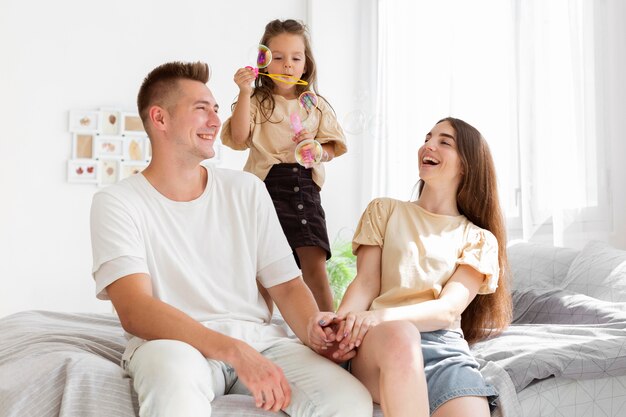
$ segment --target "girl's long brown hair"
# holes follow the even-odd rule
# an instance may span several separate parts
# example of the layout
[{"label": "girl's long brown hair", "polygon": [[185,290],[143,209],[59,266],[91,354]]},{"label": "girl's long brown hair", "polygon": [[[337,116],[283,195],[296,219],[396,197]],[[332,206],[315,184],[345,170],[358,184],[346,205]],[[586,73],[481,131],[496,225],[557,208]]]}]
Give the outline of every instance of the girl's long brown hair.
[{"label": "girl's long brown hair", "polygon": [[[283,21],[277,19],[269,22],[266,26],[264,33],[261,39],[260,44],[267,46],[271,40],[273,38],[284,33],[301,36],[304,42],[305,48],[305,66],[306,70],[302,77],[309,85],[296,85],[296,92],[298,96],[305,91],[312,91],[322,99],[317,90],[317,68],[315,60],[312,53],[307,27],[298,21],[292,19],[288,19]],[[262,121],[270,121],[275,105],[275,101],[273,95],[275,85],[272,78],[258,76],[254,82],[254,89],[251,97],[257,96],[260,104],[260,110],[264,120]],[[236,104],[236,100],[231,107],[234,111]],[[277,121],[273,123],[278,123],[282,121]]]},{"label": "girl's long brown hair", "polygon": [[[462,314],[461,324],[466,340],[471,344],[489,336],[500,333],[510,324],[512,315],[512,305],[508,282],[509,272],[506,249],[506,231],[498,194],[495,167],[492,156],[486,141],[477,129],[460,119],[449,117],[436,123],[449,122],[455,130],[457,144],[463,175],[457,191],[457,206],[460,213],[477,226],[490,231],[496,237],[498,244],[498,258],[500,269],[497,289],[494,294],[477,295]],[[419,194],[423,188],[424,183],[420,179]]]}]

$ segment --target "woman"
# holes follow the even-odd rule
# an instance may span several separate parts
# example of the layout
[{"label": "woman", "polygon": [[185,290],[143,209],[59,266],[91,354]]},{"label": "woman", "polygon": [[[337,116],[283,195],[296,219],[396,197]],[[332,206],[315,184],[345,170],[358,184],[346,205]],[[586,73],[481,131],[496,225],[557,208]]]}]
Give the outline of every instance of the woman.
[{"label": "woman", "polygon": [[498,200],[494,165],[487,143],[476,129],[459,119],[447,118],[438,122],[426,136],[425,142],[418,152],[420,178],[417,201],[407,202],[383,198],[372,201],[363,214],[353,239],[353,250],[357,257],[357,275],[348,288],[337,313],[341,320],[336,338],[340,345],[336,357],[356,347],[359,351],[351,363],[351,371],[368,388],[376,402],[380,403],[385,417],[416,416],[489,416],[490,405],[497,396],[495,389],[485,383],[467,345],[502,330],[510,323],[511,303],[506,281],[507,268],[504,224]]}]

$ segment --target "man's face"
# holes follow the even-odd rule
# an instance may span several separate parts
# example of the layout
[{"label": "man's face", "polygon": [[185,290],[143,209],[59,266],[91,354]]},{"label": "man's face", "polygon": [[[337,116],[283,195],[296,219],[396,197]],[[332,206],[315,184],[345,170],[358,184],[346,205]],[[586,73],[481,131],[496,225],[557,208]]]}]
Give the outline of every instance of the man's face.
[{"label": "man's face", "polygon": [[193,156],[203,159],[208,159],[215,156],[214,145],[221,123],[217,113],[219,108],[211,92],[206,85],[198,81],[184,79],[177,82],[178,91],[176,101],[170,110],[170,124],[168,128],[168,139],[179,148],[183,148]]}]

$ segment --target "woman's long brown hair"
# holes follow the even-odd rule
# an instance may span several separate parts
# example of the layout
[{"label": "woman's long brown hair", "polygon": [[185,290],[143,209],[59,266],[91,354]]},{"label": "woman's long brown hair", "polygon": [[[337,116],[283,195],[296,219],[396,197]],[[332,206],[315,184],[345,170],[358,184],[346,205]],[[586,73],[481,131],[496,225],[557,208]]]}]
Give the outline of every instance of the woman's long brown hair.
[{"label": "woman's long brown hair", "polygon": [[[462,120],[449,117],[439,121],[438,123],[447,122],[454,128],[463,175],[457,191],[457,206],[460,213],[477,226],[490,231],[496,237],[498,244],[498,258],[500,269],[498,280],[498,287],[494,294],[477,295],[462,314],[461,325],[465,338],[470,344],[500,333],[510,324],[512,316],[512,305],[508,282],[509,272],[506,249],[506,232],[504,220],[499,200],[494,162],[487,143],[478,130]],[[420,180],[419,194],[425,184]]]}]

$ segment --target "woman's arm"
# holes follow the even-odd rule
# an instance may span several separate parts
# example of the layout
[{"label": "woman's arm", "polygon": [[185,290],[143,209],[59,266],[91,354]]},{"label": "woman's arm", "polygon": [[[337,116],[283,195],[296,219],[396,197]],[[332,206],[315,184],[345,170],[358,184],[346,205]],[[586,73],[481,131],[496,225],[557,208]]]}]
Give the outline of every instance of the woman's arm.
[{"label": "woman's arm", "polygon": [[364,311],[354,310],[346,315],[345,326],[340,329],[341,333],[336,336],[346,338],[340,345],[340,349],[345,351],[359,346],[369,328],[373,327],[384,321],[407,320],[414,324],[420,332],[434,331],[450,327],[475,297],[484,279],[484,275],[468,265],[459,265],[444,287],[438,299],[411,305],[370,311]]},{"label": "woman's arm", "polygon": [[[381,272],[381,257],[382,249],[377,246],[363,245],[359,247],[357,254],[357,274],[355,278],[348,287],[337,311],[337,319],[341,321],[336,333],[336,340],[341,343],[343,339],[349,336],[353,328],[356,327],[357,331],[362,327],[364,316],[356,314],[352,312],[366,312],[369,308],[373,300],[380,294]],[[347,345],[344,343],[339,346],[345,351],[351,350],[355,346],[354,342],[349,349],[346,349]],[[350,318],[350,328],[346,328],[347,322],[346,318]],[[364,325],[364,329],[369,328]]]},{"label": "woman's arm", "polygon": [[378,322],[396,320],[409,320],[422,332],[444,329],[450,327],[467,307],[475,297],[484,279],[484,275],[469,265],[459,265],[444,287],[438,299],[412,305],[378,310],[374,312]]},{"label": "woman's arm", "polygon": [[377,246],[366,246],[364,245],[359,247],[357,254],[357,274],[355,278],[348,287],[337,311],[338,316],[343,316],[351,311],[361,311],[368,310],[372,302],[380,294],[381,266],[381,248]]}]

